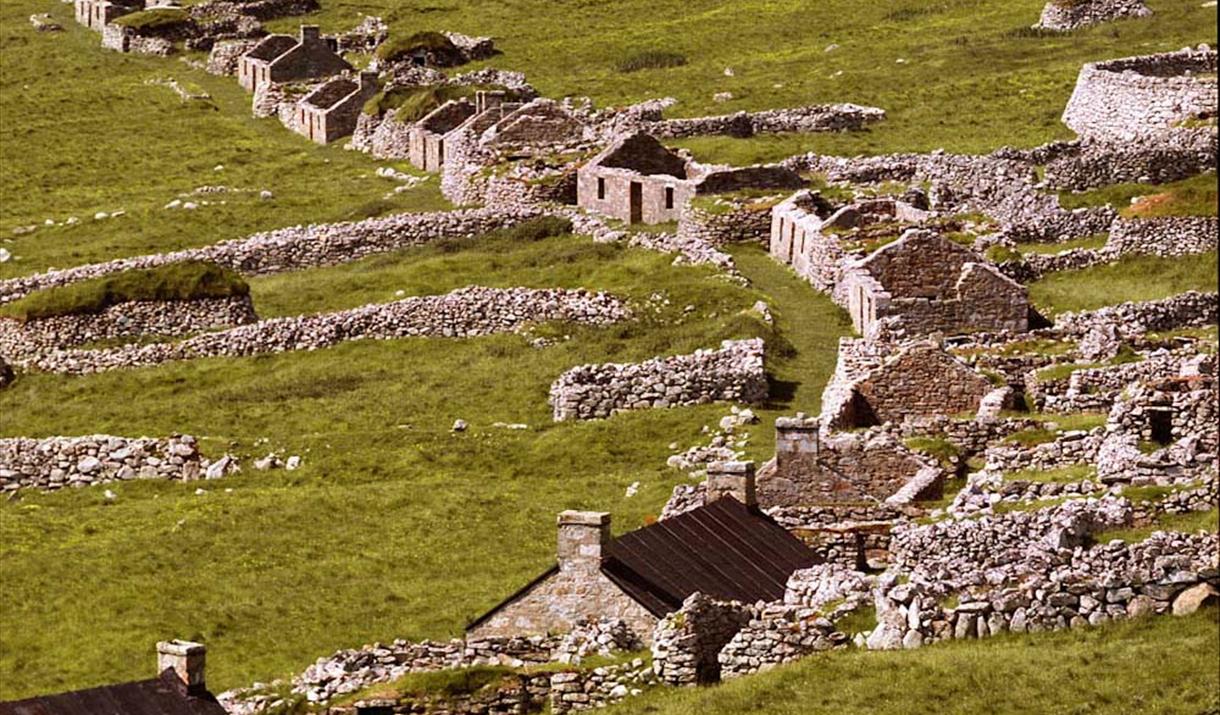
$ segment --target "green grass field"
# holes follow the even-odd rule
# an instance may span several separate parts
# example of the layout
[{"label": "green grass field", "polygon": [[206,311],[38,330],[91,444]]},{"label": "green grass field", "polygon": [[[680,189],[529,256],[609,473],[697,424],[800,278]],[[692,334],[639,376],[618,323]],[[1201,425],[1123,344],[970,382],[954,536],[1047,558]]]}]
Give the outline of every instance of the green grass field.
[{"label": "green grass field", "polygon": [[1134,713],[1156,713],[1160,715],[1197,715],[1220,711],[1220,674],[1215,666],[1220,655],[1220,627],[1215,609],[1186,618],[1158,617],[1068,632],[1002,636],[981,641],[954,641],[913,651],[826,653],[772,671],[709,688],[655,691],[606,711],[618,715],[822,715],[974,715],[978,713],[1003,713],[1007,715],[1128,715]]},{"label": "green grass field", "polygon": [[[313,352],[197,361],[83,377],[26,374],[0,393],[0,436],[195,434],[208,455],[236,452],[247,466],[240,475],[204,484],[122,483],[109,503],[97,488],[35,495],[0,502],[0,699],[149,676],[153,641],[170,637],[201,638],[209,645],[209,685],[217,691],[296,672],[324,654],[378,639],[445,637],[533,576],[553,558],[553,514],[568,507],[611,510],[620,533],[657,513],[680,476],[663,466],[672,441],[684,449],[707,438],[699,432],[728,410],[719,406],[630,414],[591,424],[551,425],[546,388],[563,370],[584,362],[632,360],[714,346],[722,339],[767,334],[774,389],[746,450],[756,460],[771,456],[775,416],[818,409],[821,390],[834,368],[837,339],[851,330],[844,313],[753,246],[733,248],[750,289],[719,280],[704,268],[673,268],[668,256],[566,236],[526,243],[497,239],[408,250],[338,266],[249,279],[256,309],[265,317],[339,309],[472,285],[603,288],[633,300],[643,319],[602,329],[541,326],[536,333],[557,339],[542,350],[511,334],[470,340],[366,341]],[[546,95],[588,94],[601,106],[672,94],[675,116],[834,101],[881,105],[889,120],[859,134],[683,141],[708,159],[748,162],[810,150],[844,153],[927,150],[986,151],[1001,144],[1032,145],[1067,134],[1057,120],[1082,61],[1216,42],[1216,13],[1193,2],[1151,0],[1155,16],[1055,38],[1021,32],[1037,18],[1041,0],[690,1],[378,0],[346,5],[323,0],[324,11],[308,19],[331,33],[355,25],[359,13],[382,14],[402,36],[431,28],[495,36],[503,54],[484,64],[524,71]],[[44,0],[11,0],[0,5],[0,242],[16,259],[0,265],[0,279],[123,256],[203,245],[293,224],[447,208],[434,177],[415,190],[384,199],[395,184],[374,175],[378,162],[338,147],[318,147],[273,121],[250,118],[248,97],[232,78],[213,77],[179,60],[120,55],[100,48],[98,35],[73,23],[71,6]],[[1215,285],[1214,253],[1208,258],[1094,268],[1082,290],[1056,275],[1033,286],[1035,299],[1061,311]],[[1195,653],[1200,642],[1191,632],[1134,631],[1138,654]],[[1000,651],[1020,673],[1069,678],[1063,663],[1012,645]],[[305,457],[298,471],[255,472],[249,462],[273,450]],[[180,195],[211,184],[241,190],[189,197],[212,202],[193,211],[162,208]],[[208,92],[212,100],[182,103],[171,89],[148,82],[172,77]],[[622,72],[649,52],[682,54],[686,64]],[[991,680],[944,676],[943,693],[972,692]],[[761,297],[770,300],[777,324],[771,329],[745,312]],[[48,11],[67,31],[35,33],[27,18]],[[1097,650],[1128,642],[1109,629],[1093,637]],[[527,422],[528,431],[503,431],[497,422]],[[777,695],[807,693],[775,679]],[[469,433],[449,432],[457,417],[471,422]],[[120,210],[126,215],[94,221],[94,213]],[[722,90],[736,96],[726,104],[711,101]],[[654,292],[670,302],[653,312]]]}]

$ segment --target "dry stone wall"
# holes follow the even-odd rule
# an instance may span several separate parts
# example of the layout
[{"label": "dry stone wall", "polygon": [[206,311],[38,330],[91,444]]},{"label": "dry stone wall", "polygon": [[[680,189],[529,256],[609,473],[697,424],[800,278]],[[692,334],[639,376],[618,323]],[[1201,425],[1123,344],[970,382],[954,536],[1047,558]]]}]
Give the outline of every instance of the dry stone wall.
[{"label": "dry stone wall", "polygon": [[17,363],[36,355],[56,349],[68,348],[95,341],[153,336],[181,336],[212,329],[252,323],[257,320],[249,295],[231,298],[183,301],[140,301],[120,303],[109,307],[99,313],[67,315],[21,322],[0,317],[0,354]]},{"label": "dry stone wall", "polygon": [[1217,109],[1217,84],[1214,78],[1217,68],[1217,53],[1204,45],[1196,49],[1187,48],[1176,52],[1126,58],[1085,64],[1081,70],[1072,96],[1063,114],[1063,122],[1082,136],[1104,137],[1122,141],[1149,134],[1161,133],[1186,120],[1198,117],[1215,117]]},{"label": "dry stone wall", "polygon": [[1117,219],[1111,227],[1106,247],[1121,254],[1136,253],[1173,257],[1217,251],[1217,238],[1220,233],[1220,221],[1215,217],[1180,217]]},{"label": "dry stone wall", "polygon": [[[760,133],[791,132],[800,133],[857,130],[885,118],[885,111],[877,108],[844,103],[769,110],[753,113],[741,112],[735,114],[692,118],[664,119],[643,122],[634,128],[661,138],[679,138],[695,136],[722,135],[745,137]],[[622,129],[623,118],[619,116],[619,128]]]},{"label": "dry stone wall", "polygon": [[768,390],[764,366],[764,346],[761,338],[737,341],[725,341],[719,350],[701,350],[692,354],[661,358],[633,364],[608,363],[584,365],[572,368],[559,377],[551,387],[550,398],[555,421],[607,418],[620,411],[632,409],[664,408],[722,401],[754,403],[765,399]]},{"label": "dry stone wall", "polygon": [[1176,128],[1167,132],[1124,140],[1116,140],[1105,137],[1088,137],[1056,147],[1048,158],[1040,160],[1035,156],[1030,158],[1031,163],[1045,164],[1044,181],[1048,187],[1063,190],[1082,191],[1115,184],[1136,182],[1163,184],[1216,170],[1217,134],[1215,127]]},{"label": "dry stone wall", "polygon": [[[867,641],[870,648],[914,648],[928,643],[950,639],[982,638],[1006,632],[1032,632],[1080,627],[1156,613],[1189,613],[1207,598],[1216,599],[1217,565],[1220,537],[1208,533],[1188,534],[1157,532],[1143,542],[1129,545],[1119,541],[1084,549],[1051,551],[1046,562],[1018,583],[1008,583],[977,591],[954,591],[953,585],[918,579],[898,585],[895,573],[879,580],[876,603],[879,624]],[[958,606],[945,607],[945,601],[950,593],[959,596]]]},{"label": "dry stone wall", "polygon": [[720,664],[718,658],[720,651],[750,620],[753,614],[751,607],[734,601],[717,601],[699,593],[694,593],[686,599],[680,609],[660,620],[655,628],[652,639],[653,669],[661,683],[678,686],[717,682],[720,678]]},{"label": "dry stone wall", "polygon": [[603,325],[626,319],[630,314],[626,306],[614,296],[581,290],[496,289],[473,286],[442,295],[407,298],[387,304],[374,304],[344,311],[289,318],[276,318],[220,332],[202,334],[177,343],[133,345],[101,350],[59,350],[36,357],[30,364],[44,371],[72,374],[82,374],[159,364],[169,361],[221,356],[238,357],[263,353],[322,349],[348,340],[417,337],[467,338],[503,332],[515,332],[535,322],[566,321],[590,325]]},{"label": "dry stone wall", "polygon": [[66,487],[74,487],[138,479],[162,479],[188,481],[195,479],[221,477],[236,466],[228,456],[212,463],[199,453],[196,439],[188,435],[179,435],[168,438],[131,438],[108,435],[36,439],[19,437],[0,439],[0,491],[9,492],[29,488],[51,491]]},{"label": "dry stone wall", "polygon": [[529,217],[526,213],[469,209],[448,212],[406,213],[354,222],[297,226],[254,234],[246,238],[227,241],[201,248],[127,258],[0,281],[0,302],[12,301],[34,290],[56,286],[127,270],[153,267],[190,260],[210,261],[247,274],[267,274],[349,262],[378,253],[392,251],[446,239],[476,236],[495,229],[511,226]]},{"label": "dry stone wall", "polygon": [[1145,5],[1144,0],[1049,0],[1044,7],[1039,21],[1034,27],[1059,31],[1069,31],[1122,18],[1143,17],[1151,15],[1151,10]]},{"label": "dry stone wall", "polygon": [[1220,295],[1214,292],[1208,293],[1191,291],[1157,301],[1128,302],[1091,311],[1063,313],[1055,318],[1055,329],[1067,335],[1081,336],[1097,328],[1113,326],[1122,337],[1138,336],[1148,332],[1168,331],[1180,328],[1215,325],[1220,315]]}]

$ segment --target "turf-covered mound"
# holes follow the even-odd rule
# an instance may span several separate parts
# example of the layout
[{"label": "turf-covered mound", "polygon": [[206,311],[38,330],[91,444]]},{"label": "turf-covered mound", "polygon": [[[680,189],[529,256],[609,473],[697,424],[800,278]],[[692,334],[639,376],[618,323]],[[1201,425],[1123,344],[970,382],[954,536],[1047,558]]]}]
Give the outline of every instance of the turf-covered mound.
[{"label": "turf-covered mound", "polygon": [[136,301],[176,301],[223,298],[248,295],[249,287],[238,273],[216,264],[200,261],[186,261],[145,269],[126,271],[66,285],[36,291],[16,301],[0,306],[0,316],[14,318],[22,322],[65,315],[99,313],[112,305]]}]

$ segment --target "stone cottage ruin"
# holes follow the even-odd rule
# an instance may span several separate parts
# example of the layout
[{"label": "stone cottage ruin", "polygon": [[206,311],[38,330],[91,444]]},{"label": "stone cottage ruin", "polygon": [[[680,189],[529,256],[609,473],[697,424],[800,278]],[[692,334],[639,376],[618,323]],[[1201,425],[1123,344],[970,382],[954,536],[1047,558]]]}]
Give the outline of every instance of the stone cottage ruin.
[{"label": "stone cottage ruin", "polygon": [[791,170],[776,166],[761,166],[738,168],[700,166],[667,148],[652,136],[638,132],[621,136],[578,170],[577,204],[582,208],[632,224],[640,223],[653,224],[677,221],[686,205],[698,194],[726,193],[745,188],[797,188],[805,182]]},{"label": "stone cottage ruin", "polygon": [[565,511],[558,517],[558,564],[470,624],[466,632],[470,638],[567,632],[583,620],[603,618],[620,618],[647,639],[660,619],[681,608],[685,600],[696,592],[713,598],[747,603],[782,598],[788,577],[795,571],[815,564],[814,553],[757,508],[753,470],[728,476],[709,489],[703,506],[612,539],[609,513]]},{"label": "stone cottage ruin", "polygon": [[896,241],[849,265],[842,276],[842,291],[855,328],[860,334],[871,337],[884,330],[918,334],[937,332],[1005,331],[1022,332],[1028,328],[1029,310],[1027,289],[1003,274],[973,250],[956,243],[933,231],[911,230]]},{"label": "stone cottage ruin", "polygon": [[255,92],[261,84],[295,82],[325,78],[352,70],[352,66],[337,54],[335,40],[322,37],[318,26],[302,25],[298,39],[285,35],[270,35],[241,57],[238,66],[238,81],[248,91]]},{"label": "stone cottage ruin", "polygon": [[347,136],[352,133],[364,105],[378,90],[376,73],[362,71],[356,80],[343,77],[332,79],[308,94],[297,105],[294,126],[298,133],[319,144],[326,144]]}]

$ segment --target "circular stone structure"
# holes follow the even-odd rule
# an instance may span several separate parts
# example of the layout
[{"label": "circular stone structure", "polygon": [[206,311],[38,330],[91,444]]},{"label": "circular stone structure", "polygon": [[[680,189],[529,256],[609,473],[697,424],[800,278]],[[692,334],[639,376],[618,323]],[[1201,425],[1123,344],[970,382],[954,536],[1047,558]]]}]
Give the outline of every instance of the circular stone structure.
[{"label": "circular stone structure", "polygon": [[1217,52],[1202,44],[1198,49],[1187,48],[1176,52],[1125,58],[1087,64],[1083,66],[1062,121],[1079,135],[1114,140],[1130,140],[1166,132],[1192,118],[1215,118],[1217,109]]}]

